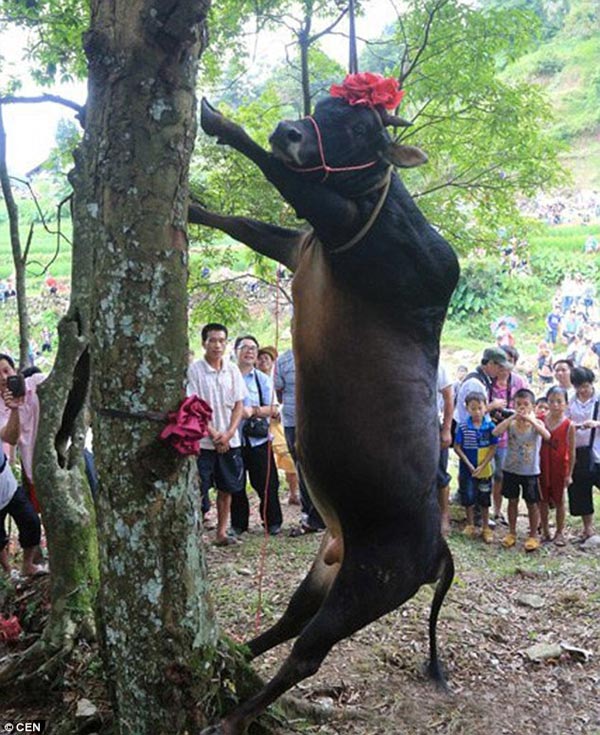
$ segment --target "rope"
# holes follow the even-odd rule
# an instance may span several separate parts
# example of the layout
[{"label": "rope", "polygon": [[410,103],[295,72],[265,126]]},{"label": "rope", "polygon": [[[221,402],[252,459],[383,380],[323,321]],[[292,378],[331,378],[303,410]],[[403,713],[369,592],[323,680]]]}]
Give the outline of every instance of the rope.
[{"label": "rope", "polygon": [[391,165],[387,172],[385,181],[382,193],[378,201],[369,218],[365,224],[351,240],[343,245],[331,251],[332,254],[337,254],[348,250],[360,241],[367,233],[373,225],[379,214],[387,197],[391,183],[393,167]]},{"label": "rope", "polygon": [[374,166],[379,163],[379,158],[366,163],[343,167],[332,167],[327,164],[320,129],[314,117],[310,115],[302,119],[308,119],[312,124],[315,130],[319,154],[321,162],[318,166],[310,167],[296,167],[286,164],[289,169],[298,172],[307,173],[322,170],[326,173],[321,181],[321,184],[327,179],[330,173],[353,171],[363,170]]}]

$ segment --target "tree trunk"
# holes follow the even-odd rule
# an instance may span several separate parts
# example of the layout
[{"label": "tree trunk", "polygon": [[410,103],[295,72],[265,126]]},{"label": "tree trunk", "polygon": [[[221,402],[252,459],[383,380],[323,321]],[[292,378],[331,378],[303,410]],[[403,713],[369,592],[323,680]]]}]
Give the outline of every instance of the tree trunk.
[{"label": "tree trunk", "polygon": [[174,410],[183,398],[187,359],[187,168],[195,139],[195,84],[198,56],[202,47],[208,0],[116,0],[110,3],[93,1],[91,28],[84,41],[89,65],[89,94],[83,155],[89,163],[84,219],[95,240],[95,282],[91,349],[94,452],[99,472],[98,521],[101,578],[100,619],[108,681],[119,732],[140,735],[191,731],[207,720],[204,708],[216,658],[217,628],[207,591],[200,527],[199,501],[192,461],[178,456],[156,438],[162,426],[145,413]]},{"label": "tree trunk", "polygon": [[312,111],[310,88],[309,56],[310,42],[310,20],[306,19],[306,26],[298,36],[298,41],[300,49],[301,82],[303,106],[303,112],[304,116],[310,116]]},{"label": "tree trunk", "polygon": [[21,369],[28,364],[29,342],[29,323],[26,296],[25,258],[22,253],[19,230],[19,221],[18,208],[13,195],[6,162],[6,134],[3,119],[3,107],[0,102],[0,181],[8,215],[11,246],[15,271],[15,286],[18,314],[19,336],[19,362]]},{"label": "tree trunk", "polygon": [[42,511],[51,568],[50,587],[51,611],[42,635],[38,641],[21,655],[7,661],[0,671],[0,687],[20,685],[37,686],[47,691],[49,683],[60,677],[76,640],[82,636],[89,639],[95,637],[95,603],[99,577],[95,517],[91,495],[82,468],[82,454],[85,431],[84,411],[89,387],[89,362],[90,302],[93,279],[93,242],[80,211],[86,207],[83,185],[86,180],[80,156],[76,154],[76,168],[71,178],[76,194],[74,198],[71,297],[70,309],[58,325],[59,343],[52,373],[38,389],[40,404],[40,418],[34,456],[34,480]]}]

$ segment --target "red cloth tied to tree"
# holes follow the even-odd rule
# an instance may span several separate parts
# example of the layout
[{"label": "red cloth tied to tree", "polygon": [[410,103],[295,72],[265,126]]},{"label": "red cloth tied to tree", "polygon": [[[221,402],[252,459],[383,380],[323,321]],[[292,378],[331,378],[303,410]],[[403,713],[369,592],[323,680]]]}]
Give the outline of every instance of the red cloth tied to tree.
[{"label": "red cloth tied to tree", "polygon": [[182,455],[197,455],[200,451],[200,439],[208,434],[208,423],[212,417],[212,408],[195,394],[186,398],[181,404],[177,410],[168,414],[168,423],[159,435],[162,440],[170,441],[174,448]]},{"label": "red cloth tied to tree", "polygon": [[7,618],[0,616],[0,641],[7,643],[16,642],[20,637],[22,630],[19,620],[15,615]]},{"label": "red cloth tied to tree", "polygon": [[345,99],[351,105],[366,105],[370,107],[381,106],[388,110],[396,108],[400,103],[404,95],[404,91],[400,89],[396,78],[385,78],[379,74],[368,72],[348,74],[341,85],[332,85],[330,89],[331,96]]}]

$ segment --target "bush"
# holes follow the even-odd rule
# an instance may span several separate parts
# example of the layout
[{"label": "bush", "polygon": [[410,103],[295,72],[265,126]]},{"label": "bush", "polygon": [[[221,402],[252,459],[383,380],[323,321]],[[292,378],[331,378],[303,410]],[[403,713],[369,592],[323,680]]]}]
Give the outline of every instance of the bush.
[{"label": "bush", "polygon": [[463,265],[458,285],[453,295],[449,309],[449,320],[464,327],[468,336],[481,339],[490,339],[490,324],[501,315],[506,314],[513,316],[523,325],[527,324],[530,330],[542,332],[544,328],[544,319],[550,307],[552,291],[544,281],[535,272],[531,275],[525,274],[514,274],[509,277],[503,270],[500,264],[487,260],[469,261]]},{"label": "bush", "polygon": [[546,56],[538,59],[536,62],[533,70],[535,74],[542,76],[552,76],[561,72],[565,65],[565,61],[556,57]]}]

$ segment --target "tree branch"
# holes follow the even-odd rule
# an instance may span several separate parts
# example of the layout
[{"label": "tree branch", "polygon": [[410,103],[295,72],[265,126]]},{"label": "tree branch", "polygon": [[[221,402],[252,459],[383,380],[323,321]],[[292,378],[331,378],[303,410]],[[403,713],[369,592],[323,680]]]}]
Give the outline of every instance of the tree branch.
[{"label": "tree branch", "polygon": [[410,75],[417,65],[421,56],[427,47],[434,19],[436,15],[450,0],[437,0],[437,1],[428,13],[428,19],[425,26],[422,44],[420,46],[413,60],[406,69],[402,69],[399,81],[400,87],[402,87],[406,78]]},{"label": "tree branch", "polygon": [[34,104],[50,102],[62,105],[72,110],[76,113],[75,117],[80,123],[82,127],[85,127],[85,107],[78,104],[71,100],[62,97],[58,95],[44,94],[30,97],[24,96],[8,95],[0,97],[0,104]]}]

